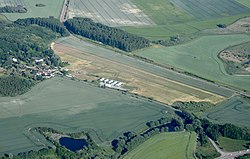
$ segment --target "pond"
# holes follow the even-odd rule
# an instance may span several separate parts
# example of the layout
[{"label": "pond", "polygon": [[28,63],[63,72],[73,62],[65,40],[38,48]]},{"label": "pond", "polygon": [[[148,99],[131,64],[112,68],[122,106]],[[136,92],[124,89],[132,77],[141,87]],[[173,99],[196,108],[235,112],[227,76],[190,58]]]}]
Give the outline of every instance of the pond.
[{"label": "pond", "polygon": [[62,146],[64,146],[71,151],[75,152],[81,149],[86,146],[87,148],[88,144],[88,143],[86,139],[75,139],[67,137],[61,137],[59,140],[59,141]]}]

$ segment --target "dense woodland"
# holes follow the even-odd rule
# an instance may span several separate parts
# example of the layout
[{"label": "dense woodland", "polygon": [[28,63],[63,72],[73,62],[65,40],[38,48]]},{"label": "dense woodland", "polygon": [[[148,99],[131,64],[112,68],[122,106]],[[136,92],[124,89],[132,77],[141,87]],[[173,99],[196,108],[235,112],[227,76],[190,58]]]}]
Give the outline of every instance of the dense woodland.
[{"label": "dense woodland", "polygon": [[0,77],[0,95],[9,96],[13,96],[21,94],[29,90],[34,84],[35,83],[31,80],[19,77],[13,76],[3,76],[5,77]]},{"label": "dense woodland", "polygon": [[8,6],[0,7],[0,13],[26,13],[27,12],[27,8],[23,7],[25,6],[19,5],[17,6]]},{"label": "dense woodland", "polygon": [[[59,37],[63,36],[68,34],[60,31],[63,29],[58,29],[58,27],[53,27],[52,23],[53,23],[54,18],[43,18],[43,21],[48,21],[48,26],[41,26],[45,23],[39,22],[42,24],[36,25],[37,24],[32,25],[28,24],[29,19],[19,20],[13,23],[0,23],[0,66],[6,70],[6,76],[15,76],[9,78],[6,82],[1,84],[6,84],[6,86],[1,85],[1,89],[5,89],[0,91],[0,95],[9,95],[11,96],[26,92],[31,85],[27,85],[23,78],[29,79],[36,80],[42,80],[41,76],[36,75],[36,71],[27,69],[28,67],[38,69],[37,67],[47,67],[47,68],[60,66],[61,62],[60,58],[56,55],[54,53],[50,46],[51,41]],[[34,62],[39,59],[43,59],[43,65]],[[8,80],[13,81],[13,87],[9,85]],[[58,24],[58,20],[55,21],[55,26],[59,25]],[[19,77],[22,77],[22,82],[20,82]],[[65,30],[64,26],[60,25],[64,28]],[[6,88],[11,88],[9,90]]]},{"label": "dense woodland", "polygon": [[64,26],[59,20],[52,17],[48,18],[34,18],[18,19],[16,22],[15,20],[15,24],[26,26],[32,25],[33,24],[37,24],[37,25],[51,29],[53,31],[61,34],[61,36],[68,36],[69,34],[67,30]]},{"label": "dense woodland", "polygon": [[74,18],[66,21],[65,24],[66,28],[71,32],[85,37],[93,40],[101,42],[104,44],[121,49],[121,50],[129,52],[132,51],[146,47],[148,47],[150,43],[150,41],[144,38],[131,34],[119,29],[111,27],[98,23],[93,22],[91,19],[87,18]]}]

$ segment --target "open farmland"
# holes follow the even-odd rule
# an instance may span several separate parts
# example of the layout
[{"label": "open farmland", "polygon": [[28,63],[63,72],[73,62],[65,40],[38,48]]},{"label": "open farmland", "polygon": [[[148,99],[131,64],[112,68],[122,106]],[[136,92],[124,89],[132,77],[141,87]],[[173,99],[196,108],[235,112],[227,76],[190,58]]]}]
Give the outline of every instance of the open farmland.
[{"label": "open farmland", "polygon": [[230,123],[241,126],[249,127],[250,123],[249,117],[250,115],[250,99],[243,98],[239,96],[235,96],[226,101],[223,102],[214,108],[204,114],[203,116],[207,118],[213,122],[220,123]]},{"label": "open farmland", "polygon": [[47,80],[33,87],[31,91],[23,95],[15,97],[1,97],[0,100],[0,130],[1,134],[0,139],[0,155],[11,152],[12,153],[16,153],[21,151],[42,148],[46,143],[42,137],[34,135],[29,128],[41,126],[44,127],[49,127],[66,132],[78,132],[84,130],[90,133],[90,134],[98,144],[108,144],[109,141],[121,135],[126,131],[133,131],[137,132],[146,127],[145,123],[151,120],[155,120],[165,115],[171,114],[171,109],[168,108],[162,105],[146,101],[144,99],[131,97],[130,95],[125,95],[120,92],[96,87],[83,82],[60,78],[52,78],[54,79]]},{"label": "open farmland", "polygon": [[153,159],[151,158],[158,159],[164,159],[168,158],[175,159],[192,159],[194,158],[193,154],[195,145],[196,135],[195,133],[181,132],[177,132],[179,133],[164,133],[156,135],[151,138],[136,148],[125,156],[125,159]]},{"label": "open farmland", "polygon": [[171,36],[182,35],[189,35],[200,31],[206,29],[213,28],[217,28],[216,24],[230,24],[240,18],[250,15],[249,5],[247,5],[248,1],[246,0],[239,3],[233,0],[195,0],[132,0],[132,2],[153,20],[157,25],[150,27],[146,27],[142,26],[138,27],[124,27],[125,30],[153,40],[156,39],[163,39],[167,38]]},{"label": "open farmland", "polygon": [[[171,74],[164,74],[164,69],[159,67],[159,74],[157,71],[157,67],[153,65],[134,59],[124,55],[119,54],[101,47],[82,41],[73,37],[57,40],[53,47],[54,51],[65,61],[68,61],[70,64],[67,68],[73,71],[72,74],[76,75],[76,77],[83,79],[94,80],[99,79],[95,76],[103,77],[120,81],[124,82],[126,87],[133,93],[137,93],[144,96],[151,97],[159,101],[170,104],[176,101],[208,101],[214,103],[220,102],[224,99],[222,96],[216,95],[188,85],[168,79],[168,77],[171,77]],[[223,91],[230,96],[233,94],[224,90]],[[172,78],[177,79],[177,75]],[[179,78],[183,80],[186,76],[182,78]],[[194,83],[198,85],[198,82]]]},{"label": "open farmland", "polygon": [[108,25],[109,26],[133,26],[150,25],[154,25],[154,22],[145,14],[138,8],[129,0],[107,0],[103,1],[97,0],[71,0],[69,9],[68,13],[68,17],[70,18],[77,17],[87,17],[92,19],[97,22]]},{"label": "open farmland", "polygon": [[205,36],[188,43],[181,45],[169,47],[154,48],[150,48],[136,52],[134,54],[150,59],[155,61],[153,62],[159,63],[163,65],[170,65],[174,67],[178,68],[196,75],[219,83],[223,83],[240,89],[250,91],[250,76],[233,76],[226,73],[223,63],[218,57],[219,52],[227,47],[242,43],[250,40],[250,36],[244,35],[219,35],[221,36],[215,35],[217,36]]},{"label": "open farmland", "polygon": [[[54,16],[55,18],[59,18],[60,14],[63,4],[64,0],[0,0],[0,6],[4,6],[8,5],[13,6],[22,5],[26,7],[27,9],[27,13],[4,13],[4,14],[9,20],[14,21],[18,19],[24,18],[37,17],[45,17]],[[42,7],[36,7],[36,4],[43,4],[46,6]]]}]

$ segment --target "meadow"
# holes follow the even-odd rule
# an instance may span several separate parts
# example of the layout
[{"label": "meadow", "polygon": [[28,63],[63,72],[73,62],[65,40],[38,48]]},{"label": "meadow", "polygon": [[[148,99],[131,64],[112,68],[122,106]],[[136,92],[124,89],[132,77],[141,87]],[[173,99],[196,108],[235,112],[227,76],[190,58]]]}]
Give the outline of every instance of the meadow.
[{"label": "meadow", "polygon": [[236,125],[241,126],[249,127],[250,123],[249,117],[250,113],[250,100],[246,98],[244,98],[240,96],[235,96],[231,98],[230,99],[223,102],[212,109],[203,114],[203,117],[205,117],[213,122],[221,124],[227,123],[231,123]]},{"label": "meadow", "polygon": [[[24,5],[27,9],[28,10],[27,13],[4,13],[4,14],[9,20],[14,21],[18,19],[34,17],[45,17],[54,16],[55,18],[59,18],[63,4],[64,0],[15,0],[15,4],[13,1],[14,0],[0,0],[0,6],[9,5],[13,6],[14,5]],[[42,7],[36,7],[36,4],[43,4],[46,6]]]},{"label": "meadow", "polygon": [[241,140],[236,140],[224,137],[219,137],[218,141],[219,145],[219,148],[220,146],[223,150],[224,151],[228,152],[232,152],[244,150],[248,149],[246,145],[250,143],[249,141]]},{"label": "meadow", "polygon": [[146,14],[150,18],[158,25],[152,26],[123,27],[126,31],[142,36],[152,40],[169,38],[170,36],[183,35],[190,35],[205,29],[213,28],[217,28],[216,24],[225,24],[227,25],[232,23],[238,19],[250,15],[249,2],[246,0],[240,0],[236,1],[232,0],[226,0],[221,1],[213,0],[204,0],[197,2],[197,0],[182,1],[178,0],[174,1],[170,0],[132,0],[133,3]]},{"label": "meadow", "polygon": [[175,159],[181,159],[179,158],[186,159],[193,159],[194,157],[193,153],[194,153],[195,142],[196,138],[196,134],[194,133],[182,132],[178,132],[176,133],[164,133],[156,135],[152,137],[148,140],[134,149],[125,156],[124,159],[153,159],[151,158],[158,159],[168,158]]},{"label": "meadow", "polygon": [[96,143],[103,145],[108,145],[111,140],[121,135],[127,131],[133,131],[138,132],[147,127],[145,124],[147,121],[159,119],[161,116],[171,115],[172,109],[162,105],[139,98],[132,97],[130,94],[126,95],[114,90],[105,89],[82,82],[57,77],[38,84],[25,94],[15,97],[1,97],[0,100],[0,130],[1,134],[0,139],[0,154],[9,153],[13,153],[15,154],[23,151],[36,150],[51,145],[45,139],[30,128],[41,126],[42,127],[50,127],[65,132],[75,132],[84,131],[89,133]]},{"label": "meadow", "polygon": [[152,60],[157,63],[167,66],[172,66],[193,74],[216,82],[221,83],[235,87],[239,89],[250,91],[250,76],[236,76],[230,75],[226,72],[222,61],[218,57],[219,52],[227,47],[242,43],[250,40],[250,36],[246,35],[215,35],[213,36],[204,36],[185,44],[176,46],[155,48],[150,48],[135,52],[135,54]]}]

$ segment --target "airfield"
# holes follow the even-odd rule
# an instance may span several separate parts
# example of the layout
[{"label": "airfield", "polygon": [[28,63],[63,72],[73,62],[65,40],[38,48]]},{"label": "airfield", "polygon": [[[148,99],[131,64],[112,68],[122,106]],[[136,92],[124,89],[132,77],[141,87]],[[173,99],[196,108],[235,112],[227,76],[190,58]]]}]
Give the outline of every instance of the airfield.
[{"label": "airfield", "polygon": [[[170,106],[175,102],[211,102],[214,108],[204,111],[201,116],[217,124],[231,123],[240,126],[249,128],[250,102],[249,98],[250,86],[250,76],[246,75],[242,76],[230,75],[226,72],[225,65],[219,57],[221,51],[236,45],[242,44],[250,41],[249,26],[249,20],[243,18],[250,18],[250,0],[122,0],[70,0],[66,10],[62,11],[66,1],[62,0],[0,0],[0,7],[7,5],[13,6],[22,5],[27,8],[28,13],[6,13],[0,14],[0,19],[14,21],[21,18],[38,17],[47,17],[52,16],[57,18],[66,13],[66,20],[75,17],[88,17],[99,23],[118,28],[133,34],[144,37],[152,41],[150,47],[128,53],[73,34],[67,37],[61,38],[51,42],[51,48],[63,61],[67,61],[69,65],[65,67],[76,78],[56,77],[39,83],[28,92],[22,95],[14,97],[0,97],[0,158],[3,154],[10,153],[17,154],[24,151],[37,150],[53,145],[40,134],[32,129],[39,126],[48,127],[61,131],[71,133],[83,131],[89,133],[95,142],[102,147],[109,147],[112,140],[120,136],[126,131],[141,132],[147,128],[145,123],[152,120],[156,120],[162,117],[171,117],[174,113],[174,109]],[[187,132],[163,133],[154,136],[127,154],[124,159],[151,158],[173,158],[195,158],[194,153],[197,149],[196,134]],[[107,88],[98,87],[99,78],[107,78],[122,82],[124,88],[129,92],[123,92]],[[227,138],[220,138],[219,141],[226,151],[240,151],[247,141],[233,141]],[[183,44],[166,47],[152,42],[159,40],[166,40],[174,36],[191,38]],[[235,143],[238,149],[230,147],[228,143]],[[36,7],[36,3],[44,3],[45,7]],[[218,28],[217,24],[225,24],[227,28]],[[208,147],[207,151],[212,151]]]}]

